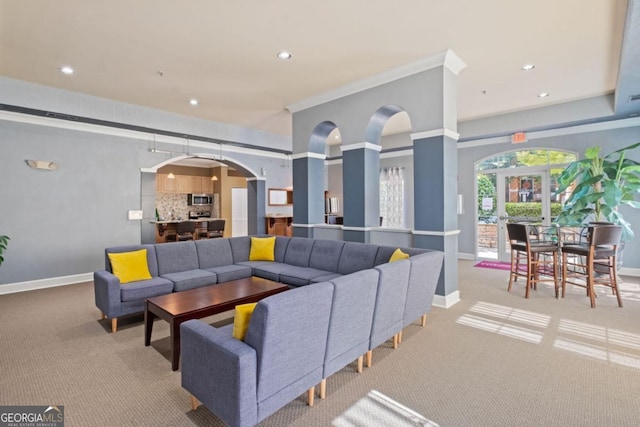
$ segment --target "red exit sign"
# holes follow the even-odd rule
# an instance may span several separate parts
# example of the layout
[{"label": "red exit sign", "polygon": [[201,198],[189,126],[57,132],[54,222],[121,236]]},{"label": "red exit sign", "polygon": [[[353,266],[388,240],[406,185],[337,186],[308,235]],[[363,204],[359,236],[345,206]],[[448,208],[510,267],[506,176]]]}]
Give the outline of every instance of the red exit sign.
[{"label": "red exit sign", "polygon": [[513,144],[519,143],[523,143],[527,141],[527,137],[525,132],[519,132],[513,134],[511,139]]}]

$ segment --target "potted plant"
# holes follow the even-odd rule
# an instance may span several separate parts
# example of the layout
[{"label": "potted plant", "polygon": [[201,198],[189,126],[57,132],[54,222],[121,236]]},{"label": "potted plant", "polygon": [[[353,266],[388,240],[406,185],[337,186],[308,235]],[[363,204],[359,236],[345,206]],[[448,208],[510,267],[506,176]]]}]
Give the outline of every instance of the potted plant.
[{"label": "potted plant", "polygon": [[569,197],[563,204],[562,209],[557,218],[557,224],[571,226],[584,226],[591,222],[608,222],[621,225],[623,229],[623,242],[632,238],[634,234],[629,224],[618,209],[620,205],[627,205],[636,208],[640,208],[640,202],[636,201],[636,197],[640,192],[640,163],[627,158],[627,153],[640,146],[639,142],[612,152],[608,154],[601,154],[601,147],[597,146],[588,148],[585,152],[585,158],[571,163],[563,172],[558,179],[558,187],[555,194],[560,195],[571,186],[575,185]]},{"label": "potted plant", "polygon": [[7,248],[8,240],[10,240],[11,239],[7,236],[2,235],[1,237],[0,235],[0,265],[3,263],[4,259],[2,255],[3,253]]}]

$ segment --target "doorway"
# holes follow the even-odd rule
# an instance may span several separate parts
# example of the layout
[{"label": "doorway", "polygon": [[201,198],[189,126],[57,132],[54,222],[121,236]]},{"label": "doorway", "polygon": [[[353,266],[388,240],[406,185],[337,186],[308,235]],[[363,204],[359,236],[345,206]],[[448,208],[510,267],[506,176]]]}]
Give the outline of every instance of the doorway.
[{"label": "doorway", "polygon": [[507,222],[522,222],[543,225],[551,225],[560,212],[563,195],[556,195],[556,180],[563,170],[565,164],[577,159],[577,154],[569,152],[546,150],[528,150],[501,153],[476,164],[477,226],[476,254],[477,258],[508,262],[510,258],[510,249],[506,226]]},{"label": "doorway", "polygon": [[248,217],[247,200],[248,194],[246,188],[237,188],[235,187],[231,189],[232,202],[232,237],[245,236],[248,234]]}]

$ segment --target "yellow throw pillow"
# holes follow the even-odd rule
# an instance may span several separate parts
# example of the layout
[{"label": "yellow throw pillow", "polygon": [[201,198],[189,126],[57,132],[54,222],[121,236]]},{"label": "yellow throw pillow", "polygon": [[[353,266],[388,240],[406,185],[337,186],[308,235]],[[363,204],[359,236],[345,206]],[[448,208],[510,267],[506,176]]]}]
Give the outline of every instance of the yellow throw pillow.
[{"label": "yellow throw pillow", "polygon": [[147,257],[147,249],[142,249],[137,251],[117,253],[109,253],[108,255],[111,265],[113,274],[119,278],[121,284],[148,279],[152,278],[148,268]]},{"label": "yellow throw pillow", "polygon": [[255,237],[251,237],[251,245],[249,257],[250,261],[275,261],[274,251],[275,253],[275,245],[276,237],[274,236],[272,237],[267,237],[263,238]]},{"label": "yellow throw pillow", "polygon": [[250,303],[246,304],[238,305],[235,308],[236,311],[234,319],[233,337],[239,340],[244,340],[248,329],[250,320],[253,312],[257,303]]},{"label": "yellow throw pillow", "polygon": [[408,259],[409,255],[405,253],[399,248],[397,248],[393,253],[389,260],[390,263],[393,262],[404,259]]}]

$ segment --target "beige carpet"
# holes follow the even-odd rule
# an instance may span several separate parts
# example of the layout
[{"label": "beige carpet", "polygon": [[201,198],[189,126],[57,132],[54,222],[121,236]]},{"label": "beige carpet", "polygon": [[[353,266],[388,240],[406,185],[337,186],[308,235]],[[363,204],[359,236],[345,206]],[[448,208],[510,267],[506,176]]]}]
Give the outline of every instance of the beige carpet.
[{"label": "beige carpet", "polygon": [[[542,285],[525,301],[523,285],[517,284],[511,294],[506,291],[508,272],[474,267],[472,261],[460,261],[459,284],[462,300],[449,310],[433,308],[426,329],[414,324],[405,330],[403,344],[395,351],[388,343],[374,351],[374,366],[357,375],[352,364],[329,379],[326,400],[317,399],[314,407],[308,408],[302,396],[263,422],[262,426],[325,426],[373,388],[443,426],[637,426],[640,419],[640,287],[636,278],[623,283],[624,308],[618,308],[615,299],[603,289],[598,291],[597,308],[592,310],[583,289],[570,289],[565,300],[555,300],[552,287]],[[191,412],[188,393],[180,387],[180,372],[170,370],[168,324],[157,320],[150,348],[144,346],[142,317],[134,317],[122,322],[117,334],[109,333],[109,322],[99,320],[99,311],[94,307],[92,283],[86,283],[36,291],[0,296],[0,405],[65,405],[66,426],[215,426],[224,425],[203,407]],[[216,323],[225,317],[206,319]]]}]

